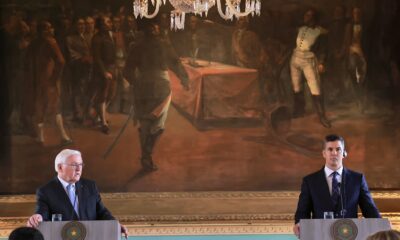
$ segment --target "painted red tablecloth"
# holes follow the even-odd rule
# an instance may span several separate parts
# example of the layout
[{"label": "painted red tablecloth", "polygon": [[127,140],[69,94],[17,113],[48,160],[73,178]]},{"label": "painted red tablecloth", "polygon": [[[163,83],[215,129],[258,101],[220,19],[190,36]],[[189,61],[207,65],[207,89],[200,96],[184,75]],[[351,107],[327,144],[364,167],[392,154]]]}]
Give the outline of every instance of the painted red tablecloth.
[{"label": "painted red tablecloth", "polygon": [[190,91],[185,91],[182,87],[179,80],[175,74],[170,71],[170,75],[172,92],[172,102],[176,108],[193,122],[219,120],[236,119],[240,120],[253,119],[260,119],[260,95],[258,83],[258,74],[257,70],[244,68],[217,63],[197,60],[199,66],[193,67],[187,59],[181,59],[189,76],[190,87]]}]

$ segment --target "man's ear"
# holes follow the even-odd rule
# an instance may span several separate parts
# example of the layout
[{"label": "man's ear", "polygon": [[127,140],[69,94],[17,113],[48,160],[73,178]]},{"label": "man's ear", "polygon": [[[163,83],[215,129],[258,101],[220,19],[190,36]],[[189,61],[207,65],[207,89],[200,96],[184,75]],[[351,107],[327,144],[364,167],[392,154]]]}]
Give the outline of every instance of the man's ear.
[{"label": "man's ear", "polygon": [[343,158],[347,157],[347,152],[344,148],[343,153]]}]

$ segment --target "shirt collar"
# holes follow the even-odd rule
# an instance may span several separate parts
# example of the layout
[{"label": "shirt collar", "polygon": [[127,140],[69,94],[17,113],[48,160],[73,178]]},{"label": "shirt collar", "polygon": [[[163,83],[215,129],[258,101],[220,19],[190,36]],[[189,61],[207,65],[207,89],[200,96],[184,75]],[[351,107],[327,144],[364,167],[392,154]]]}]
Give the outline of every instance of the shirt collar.
[{"label": "shirt collar", "polygon": [[[329,168],[326,166],[324,168],[325,176],[328,177],[334,172],[335,172],[335,171]],[[342,166],[337,170],[336,171],[339,175],[340,176],[342,176],[343,170],[343,166]]]},{"label": "shirt collar", "polygon": [[[67,186],[71,184],[67,182],[58,176],[57,177],[61,183],[64,189],[67,189]],[[76,183],[72,184],[72,185],[76,185],[74,184]]]}]

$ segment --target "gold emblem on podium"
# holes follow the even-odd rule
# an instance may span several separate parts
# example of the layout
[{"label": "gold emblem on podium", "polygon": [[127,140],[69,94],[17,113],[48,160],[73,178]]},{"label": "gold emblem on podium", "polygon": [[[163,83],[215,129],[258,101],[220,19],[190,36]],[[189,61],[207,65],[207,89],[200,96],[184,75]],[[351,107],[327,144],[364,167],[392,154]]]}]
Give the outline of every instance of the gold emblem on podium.
[{"label": "gold emblem on podium", "polygon": [[331,229],[331,236],[332,236],[334,240],[355,240],[358,234],[358,229],[356,225],[352,220],[348,219],[339,219],[332,224]]},{"label": "gold emblem on podium", "polygon": [[63,240],[84,240],[86,236],[86,230],[85,226],[81,223],[76,221],[72,221],[67,223],[63,226],[61,233],[62,237]]}]

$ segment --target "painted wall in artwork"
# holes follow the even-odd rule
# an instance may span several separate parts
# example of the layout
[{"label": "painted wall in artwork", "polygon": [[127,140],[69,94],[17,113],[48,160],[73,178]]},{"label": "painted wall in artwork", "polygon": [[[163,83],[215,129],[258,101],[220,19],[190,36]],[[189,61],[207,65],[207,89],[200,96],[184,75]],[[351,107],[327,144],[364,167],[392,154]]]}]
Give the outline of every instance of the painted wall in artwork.
[{"label": "painted wall in artwork", "polygon": [[[10,1],[1,2],[2,19],[1,62],[1,136],[0,193],[34,193],[35,189],[55,176],[53,164],[56,154],[64,148],[79,149],[85,162],[84,177],[95,179],[103,192],[250,191],[283,190],[298,190],[303,176],[322,167],[324,163],[321,153],[321,141],[328,133],[337,133],[345,137],[348,156],[345,160],[345,166],[366,174],[370,188],[376,189],[399,189],[400,166],[397,160],[399,153],[397,143],[400,137],[399,94],[399,39],[400,4],[395,0],[339,1],[315,0],[272,0],[262,1],[261,15],[242,22],[221,20],[214,6],[206,18],[187,16],[185,30],[169,31],[169,13],[172,5],[162,6],[158,18],[161,37],[170,43],[181,60],[189,80],[187,85],[182,84],[182,74],[170,70],[168,75],[172,92],[170,100],[166,95],[153,106],[152,119],[167,113],[162,132],[154,128],[143,142],[144,121],[136,121],[150,98],[164,94],[143,88],[134,80],[140,75],[126,59],[130,53],[133,62],[140,57],[131,51],[140,37],[136,34],[130,1]],[[91,21],[101,14],[109,15],[114,25],[114,32],[110,41],[116,48],[113,73],[115,93],[104,96],[104,81],[95,78],[93,48],[87,51],[74,45],[78,40],[76,20],[82,19],[81,27],[88,29]],[[317,55],[325,65],[315,83],[306,82],[303,73],[298,74],[300,84],[294,88],[291,72],[292,56],[299,28],[303,25],[304,13],[311,7],[315,9],[324,37]],[[59,55],[53,57],[53,71],[59,71],[52,86],[39,84],[35,78],[47,61],[35,58],[40,54],[40,44],[35,46],[35,28],[43,18],[53,25]],[[157,169],[143,168],[143,151],[150,155]],[[158,60],[158,49],[142,47],[139,52]],[[64,62],[63,71],[56,70],[60,54]],[[145,21],[138,19],[139,30],[146,26]],[[92,43],[84,33],[83,37],[88,45]],[[166,106],[172,100],[168,109],[156,106]],[[142,96],[138,101],[133,94]],[[151,60],[146,66],[153,67]]]}]

